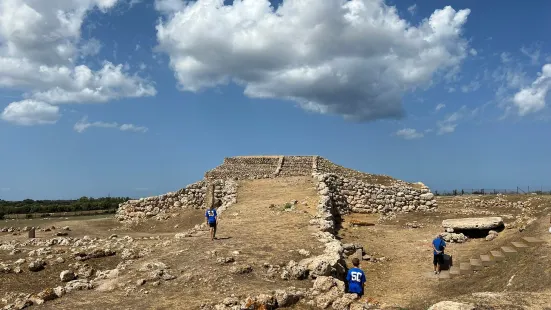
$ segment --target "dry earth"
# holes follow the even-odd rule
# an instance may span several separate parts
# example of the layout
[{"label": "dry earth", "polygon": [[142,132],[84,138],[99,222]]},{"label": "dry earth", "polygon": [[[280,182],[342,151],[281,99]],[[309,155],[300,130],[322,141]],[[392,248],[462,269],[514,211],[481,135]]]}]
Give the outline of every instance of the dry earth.
[{"label": "dry earth", "polygon": [[[72,292],[62,298],[47,302],[39,307],[43,309],[197,309],[205,302],[217,302],[231,295],[243,297],[292,286],[305,291],[313,285],[310,280],[285,281],[263,265],[284,265],[291,260],[297,261],[306,257],[297,250],[303,249],[315,256],[323,251],[323,246],[313,235],[315,229],[307,223],[316,211],[318,196],[310,177],[240,181],[237,202],[221,215],[217,240],[211,242],[207,232],[201,231],[188,238],[175,238],[175,234],[187,231],[204,221],[204,210],[188,210],[166,221],[150,221],[128,229],[111,218],[99,218],[43,221],[41,227],[56,226],[54,231],[36,233],[39,239],[49,238],[63,226],[70,226],[69,237],[81,239],[85,236],[117,241],[127,247],[144,251],[142,257],[123,258],[119,250],[115,256],[91,259],[84,262],[97,270],[110,270],[119,266],[120,275],[104,280],[98,289]],[[361,262],[368,278],[366,298],[377,300],[388,309],[424,309],[440,300],[452,300],[476,303],[483,309],[543,309],[551,303],[551,263],[551,236],[548,232],[551,196],[514,196],[457,197],[438,197],[439,211],[427,214],[417,213],[402,214],[378,224],[378,215],[354,214],[344,216],[339,235],[343,243],[360,243],[373,259]],[[509,225],[519,219],[513,228],[503,230],[495,240],[471,239],[461,244],[450,243],[446,251],[454,257],[454,265],[524,236],[540,237],[548,242],[506,261],[471,275],[440,281],[426,275],[432,270],[431,240],[441,231],[441,220],[448,218],[471,217],[501,215]],[[48,263],[61,256],[65,263],[50,263],[40,272],[30,272],[23,263],[21,274],[0,274],[0,297],[9,298],[13,292],[34,293],[63,284],[58,273],[76,262],[68,246],[51,246],[60,253],[49,254]],[[168,273],[176,277],[170,280],[147,279],[151,271],[140,271],[146,264],[164,263]],[[0,262],[12,263],[21,258],[29,259],[27,251],[41,248],[29,246],[13,256],[6,250],[0,250]],[[27,236],[0,233],[0,241],[14,240],[25,241]],[[31,226],[37,224],[24,221],[1,222],[0,226]],[[351,227],[352,219],[373,222],[374,226]],[[216,258],[232,257],[236,262],[219,263]],[[286,210],[285,204],[295,200],[299,201],[293,208]],[[311,309],[300,303],[294,309]],[[148,280],[142,286],[135,282],[140,279]],[[419,228],[409,228],[408,223],[416,223]],[[246,272],[235,273],[237,266]],[[113,234],[118,236],[114,239],[108,239]]]}]

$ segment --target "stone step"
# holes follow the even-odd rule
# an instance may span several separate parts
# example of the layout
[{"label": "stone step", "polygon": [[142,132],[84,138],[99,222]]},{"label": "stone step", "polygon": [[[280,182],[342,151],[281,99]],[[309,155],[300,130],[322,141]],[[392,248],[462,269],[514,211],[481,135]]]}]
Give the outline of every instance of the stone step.
[{"label": "stone step", "polygon": [[447,280],[451,278],[451,277],[448,271],[446,270],[442,270],[438,276],[438,280],[440,281],[443,280]]},{"label": "stone step", "polygon": [[538,244],[545,243],[545,241],[534,237],[523,237],[522,240],[526,242],[528,244]]},{"label": "stone step", "polygon": [[472,270],[476,271],[481,270],[482,270],[484,266],[483,267],[482,263],[480,259],[470,259],[470,263]]},{"label": "stone step", "polygon": [[462,275],[465,274],[470,274],[474,271],[469,263],[460,263],[460,265],[459,270]]},{"label": "stone step", "polygon": [[501,247],[501,251],[502,251],[505,257],[516,255],[518,253],[515,249],[510,247],[504,246],[505,247]]},{"label": "stone step", "polygon": [[526,244],[521,242],[511,242],[511,244],[512,244],[514,248],[518,250],[518,249],[522,250],[530,247]]},{"label": "stone step", "polygon": [[480,260],[483,266],[487,267],[495,264],[496,262],[497,261],[493,260],[491,256],[486,254],[482,254],[484,255],[480,255]]},{"label": "stone step", "polygon": [[496,262],[503,261],[505,259],[505,255],[500,251],[495,250],[490,252],[493,258]]},{"label": "stone step", "polygon": [[458,268],[454,268],[449,271],[449,274],[451,278],[454,278],[461,275],[462,274],[460,269]]}]

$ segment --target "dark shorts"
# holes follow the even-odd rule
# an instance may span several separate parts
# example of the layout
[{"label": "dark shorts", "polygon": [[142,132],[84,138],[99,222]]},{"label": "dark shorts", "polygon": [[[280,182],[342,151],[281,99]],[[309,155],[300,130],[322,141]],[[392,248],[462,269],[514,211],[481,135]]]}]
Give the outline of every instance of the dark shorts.
[{"label": "dark shorts", "polygon": [[444,257],[443,253],[441,254],[435,254],[433,260],[433,265],[443,265],[444,261]]},{"label": "dark shorts", "polygon": [[214,228],[216,228],[216,224],[217,226],[216,222],[210,222],[208,223],[209,227]]}]

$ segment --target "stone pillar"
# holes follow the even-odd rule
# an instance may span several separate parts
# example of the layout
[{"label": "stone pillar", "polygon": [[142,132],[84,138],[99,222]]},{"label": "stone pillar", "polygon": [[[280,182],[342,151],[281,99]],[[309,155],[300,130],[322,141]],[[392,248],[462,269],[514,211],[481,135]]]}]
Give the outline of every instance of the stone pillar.
[{"label": "stone pillar", "polygon": [[206,208],[209,208],[214,205],[215,199],[215,186],[214,182],[209,182],[207,186],[207,189],[205,199],[205,204]]},{"label": "stone pillar", "polygon": [[35,229],[33,226],[28,232],[28,238],[35,238]]}]

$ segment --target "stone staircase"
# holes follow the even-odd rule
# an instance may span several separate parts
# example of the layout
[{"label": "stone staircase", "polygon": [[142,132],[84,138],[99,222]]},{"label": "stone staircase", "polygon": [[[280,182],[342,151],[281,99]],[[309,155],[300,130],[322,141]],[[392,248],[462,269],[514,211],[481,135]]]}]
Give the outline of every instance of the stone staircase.
[{"label": "stone staircase", "polygon": [[510,244],[490,251],[477,257],[469,259],[468,262],[462,261],[457,265],[453,266],[448,270],[442,270],[439,276],[433,276],[441,281],[463,275],[469,275],[476,271],[481,271],[485,268],[499,263],[505,261],[509,258],[516,255],[533,246],[545,243],[545,241],[534,237],[524,237],[519,241],[510,242]]},{"label": "stone staircase", "polygon": [[284,177],[297,176],[310,176],[313,170],[313,166],[314,156],[284,156],[280,172],[279,172],[278,176]]}]

